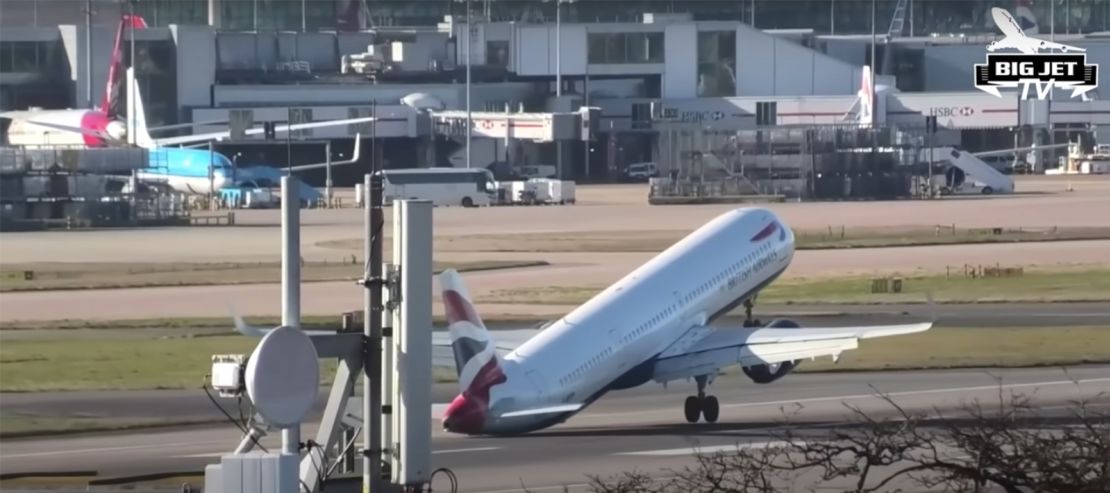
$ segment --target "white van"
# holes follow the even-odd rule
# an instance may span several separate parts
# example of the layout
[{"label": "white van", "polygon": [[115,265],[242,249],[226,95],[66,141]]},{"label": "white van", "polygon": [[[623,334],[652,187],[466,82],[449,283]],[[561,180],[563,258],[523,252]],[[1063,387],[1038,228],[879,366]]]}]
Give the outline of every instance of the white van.
[{"label": "white van", "polygon": [[643,162],[628,165],[625,171],[625,175],[629,180],[636,181],[647,181],[649,178],[658,177],[658,168],[655,162]]}]

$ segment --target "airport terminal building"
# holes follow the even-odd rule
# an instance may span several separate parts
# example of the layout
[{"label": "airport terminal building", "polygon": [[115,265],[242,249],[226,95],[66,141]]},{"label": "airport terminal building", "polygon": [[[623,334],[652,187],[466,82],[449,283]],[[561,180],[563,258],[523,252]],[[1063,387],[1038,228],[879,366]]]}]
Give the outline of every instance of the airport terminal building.
[{"label": "airport terminal building", "polygon": [[[319,161],[319,142],[373,137],[375,151],[387,167],[466,165],[459,123],[465,124],[469,99],[476,139],[470,155],[474,166],[500,163],[557,165],[565,179],[616,179],[630,163],[683,161],[684,150],[714,151],[738,132],[757,132],[756,141],[766,140],[761,131],[779,127],[858,126],[865,66],[875,66],[874,125],[899,129],[919,139],[928,116],[936,116],[940,140],[972,150],[1096,138],[1100,126],[1110,124],[1110,103],[1099,99],[1097,88],[1081,99],[1058,89],[1049,100],[1023,100],[1011,90],[1001,98],[974,88],[974,64],[984,62],[987,44],[999,37],[988,10],[1000,2],[923,0],[888,2],[834,0],[733,2],[654,0],[632,2],[580,1],[563,5],[556,16],[555,2],[473,1],[468,25],[463,3],[450,1],[336,0],[272,1],[184,0],[143,2],[135,8],[149,23],[122,52],[127,64],[133,55],[150,126],[198,123],[182,133],[225,129],[228,122],[305,122],[376,114],[379,123],[307,130],[269,142],[262,137],[219,143],[218,150],[237,159],[274,162]],[[0,109],[88,107],[102,99],[119,8],[114,4],[98,8],[87,29],[81,1],[12,0],[0,4]],[[1015,12],[1026,30],[1086,50],[1087,64],[1110,64],[1110,44],[1101,34],[1110,22],[1110,3],[1088,2],[1060,11],[1018,0]],[[582,107],[596,107],[589,134],[560,130],[547,115],[574,112]],[[422,94],[441,105],[433,115],[403,103],[405,96]],[[1047,156],[1042,166],[1054,166],[1055,156]],[[366,171],[353,168],[348,180]]]}]

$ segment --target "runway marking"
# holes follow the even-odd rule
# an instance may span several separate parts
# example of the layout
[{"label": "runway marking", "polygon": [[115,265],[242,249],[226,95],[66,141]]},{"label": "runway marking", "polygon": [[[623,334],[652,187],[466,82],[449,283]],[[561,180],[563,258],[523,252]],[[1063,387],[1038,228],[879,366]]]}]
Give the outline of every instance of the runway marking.
[{"label": "runway marking", "polygon": [[208,445],[225,443],[225,441],[214,441],[194,442],[164,443],[160,444],[108,447],[83,449],[72,449],[56,451],[26,453],[14,454],[6,454],[0,455],[0,459],[7,458],[15,458],[38,457],[82,454],[100,452],[109,452],[150,449],[164,449],[170,447]]},{"label": "runway marking", "polygon": [[[1073,381],[1067,380],[1013,384],[993,385],[932,389],[912,391],[889,392],[884,394],[891,397],[963,392],[985,390],[1048,386],[1068,384],[1077,384],[1110,382],[1110,378],[1093,378]],[[834,401],[877,397],[882,391],[871,394],[857,394],[838,396],[806,398],[758,402],[727,404],[721,404],[719,408],[741,408],[777,405]],[[589,418],[654,414],[665,412],[669,412],[669,410],[649,410],[643,411],[581,414],[578,419]]]},{"label": "runway marking", "polygon": [[475,447],[473,448],[449,449],[445,450],[441,450],[433,451],[432,454],[447,454],[451,453],[472,452],[482,451],[497,450],[501,449],[501,447]]}]

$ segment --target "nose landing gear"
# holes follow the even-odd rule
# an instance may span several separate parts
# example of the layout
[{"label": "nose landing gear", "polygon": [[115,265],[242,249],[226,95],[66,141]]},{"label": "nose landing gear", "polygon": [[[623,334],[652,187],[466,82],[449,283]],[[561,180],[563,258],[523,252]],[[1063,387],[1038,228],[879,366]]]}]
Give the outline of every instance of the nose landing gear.
[{"label": "nose landing gear", "polygon": [[714,396],[705,394],[705,389],[708,384],[708,375],[695,377],[697,384],[698,392],[696,396],[688,396],[685,401],[684,406],[684,412],[687,422],[692,423],[697,423],[700,417],[704,417],[705,421],[709,423],[713,423],[717,421],[719,416],[719,400]]}]

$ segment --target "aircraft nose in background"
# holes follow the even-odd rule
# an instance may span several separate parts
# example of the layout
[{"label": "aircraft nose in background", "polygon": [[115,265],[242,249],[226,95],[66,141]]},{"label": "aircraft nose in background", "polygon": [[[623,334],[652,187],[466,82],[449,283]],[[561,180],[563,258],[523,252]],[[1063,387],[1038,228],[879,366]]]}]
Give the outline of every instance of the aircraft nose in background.
[{"label": "aircraft nose in background", "polygon": [[473,398],[469,398],[465,392],[457,396],[445,410],[442,422],[444,429],[451,432],[473,434],[481,432],[485,418],[485,408]]}]

